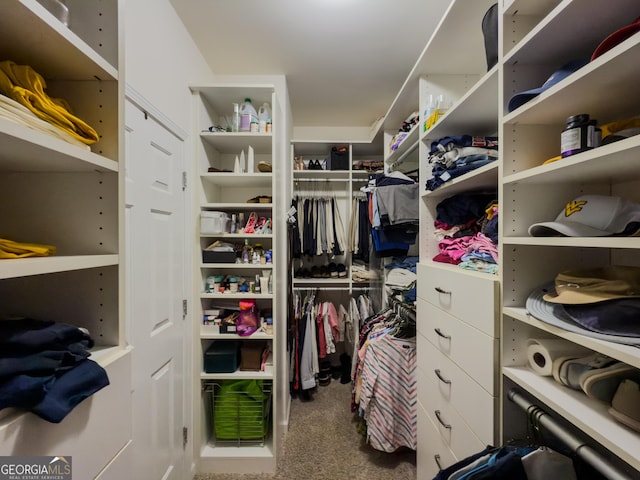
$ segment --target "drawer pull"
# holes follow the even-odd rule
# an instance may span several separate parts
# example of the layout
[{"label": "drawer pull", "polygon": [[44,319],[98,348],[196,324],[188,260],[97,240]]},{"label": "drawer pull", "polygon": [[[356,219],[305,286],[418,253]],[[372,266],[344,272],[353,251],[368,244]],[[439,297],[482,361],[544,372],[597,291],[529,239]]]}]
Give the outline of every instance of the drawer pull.
[{"label": "drawer pull", "polygon": [[442,471],[442,466],[440,462],[440,458],[441,458],[439,454],[435,454],[434,457],[434,459],[438,468],[439,471]]},{"label": "drawer pull", "polygon": [[438,293],[447,295],[451,295],[452,293],[451,291],[447,291],[439,287],[435,287],[435,289]]},{"label": "drawer pull", "polygon": [[451,339],[451,336],[447,335],[446,335],[438,328],[434,328],[435,333],[441,337],[446,339],[449,340]]},{"label": "drawer pull", "polygon": [[451,380],[449,380],[443,377],[439,369],[435,369],[434,371],[436,375],[439,379],[442,382],[446,384],[451,385]]},{"label": "drawer pull", "polygon": [[438,420],[442,425],[444,427],[447,429],[451,429],[453,427],[449,424],[447,424],[442,420],[440,411],[439,410],[435,410],[434,414],[435,412],[436,417]]}]

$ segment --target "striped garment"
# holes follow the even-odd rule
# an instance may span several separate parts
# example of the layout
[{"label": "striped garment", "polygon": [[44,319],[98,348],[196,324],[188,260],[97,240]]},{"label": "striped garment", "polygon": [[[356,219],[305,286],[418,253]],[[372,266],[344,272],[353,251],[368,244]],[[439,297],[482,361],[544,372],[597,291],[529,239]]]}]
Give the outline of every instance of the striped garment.
[{"label": "striped garment", "polygon": [[387,333],[369,341],[362,373],[362,384],[360,406],[367,424],[367,440],[373,448],[386,452],[392,452],[403,446],[415,450],[417,438],[417,388],[415,371],[416,363],[416,339],[399,339]]}]

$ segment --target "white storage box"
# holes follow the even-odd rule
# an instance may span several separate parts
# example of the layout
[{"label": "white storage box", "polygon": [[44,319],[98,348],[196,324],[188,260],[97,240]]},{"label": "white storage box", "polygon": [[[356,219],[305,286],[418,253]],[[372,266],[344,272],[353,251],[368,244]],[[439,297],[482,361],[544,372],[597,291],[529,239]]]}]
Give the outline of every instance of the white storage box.
[{"label": "white storage box", "polygon": [[200,214],[200,230],[201,234],[219,234],[227,232],[227,225],[229,221],[229,217],[227,213],[218,211],[202,211]]}]

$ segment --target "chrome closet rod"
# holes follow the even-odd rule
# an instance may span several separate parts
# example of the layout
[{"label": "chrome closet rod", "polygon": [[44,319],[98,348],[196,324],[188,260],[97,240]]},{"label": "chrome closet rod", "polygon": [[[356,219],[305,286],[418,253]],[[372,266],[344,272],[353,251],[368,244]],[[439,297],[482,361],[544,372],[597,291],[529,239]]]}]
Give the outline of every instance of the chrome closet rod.
[{"label": "chrome closet rod", "polygon": [[[331,291],[342,291],[348,294],[349,288],[347,287],[331,287],[313,286],[308,287],[293,287],[293,290],[299,291],[304,290],[310,290]],[[351,290],[368,290],[373,288],[371,287],[363,287],[359,286],[357,287],[351,287]]]},{"label": "chrome closet rod", "polygon": [[337,182],[335,181],[342,182],[348,182],[349,180],[350,179],[328,178],[297,178],[293,180],[295,181],[293,182]]},{"label": "chrome closet rod", "polygon": [[401,165],[403,163],[407,156],[409,156],[419,145],[420,140],[417,140],[415,143],[408,147],[406,151],[394,162],[389,166],[393,169],[394,169]]},{"label": "chrome closet rod", "polygon": [[629,474],[614,465],[594,448],[587,444],[580,438],[566,429],[560,424],[548,413],[542,408],[528,400],[518,389],[512,388],[508,392],[508,398],[523,410],[529,413],[536,418],[537,423],[543,427],[586,462],[610,480],[629,480]]}]

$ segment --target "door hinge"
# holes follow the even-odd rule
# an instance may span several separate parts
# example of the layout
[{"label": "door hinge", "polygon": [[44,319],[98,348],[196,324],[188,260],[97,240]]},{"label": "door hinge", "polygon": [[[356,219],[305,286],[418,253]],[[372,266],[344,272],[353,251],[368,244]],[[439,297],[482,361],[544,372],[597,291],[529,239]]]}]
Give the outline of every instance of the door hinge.
[{"label": "door hinge", "polygon": [[183,321],[187,316],[188,310],[188,306],[187,299],[183,299],[182,303],[183,305]]},{"label": "door hinge", "polygon": [[185,449],[188,442],[188,429],[185,425],[185,427],[183,427],[183,450]]},{"label": "door hinge", "polygon": [[184,171],[182,173],[182,190],[185,191],[187,187],[187,173],[188,172]]}]

